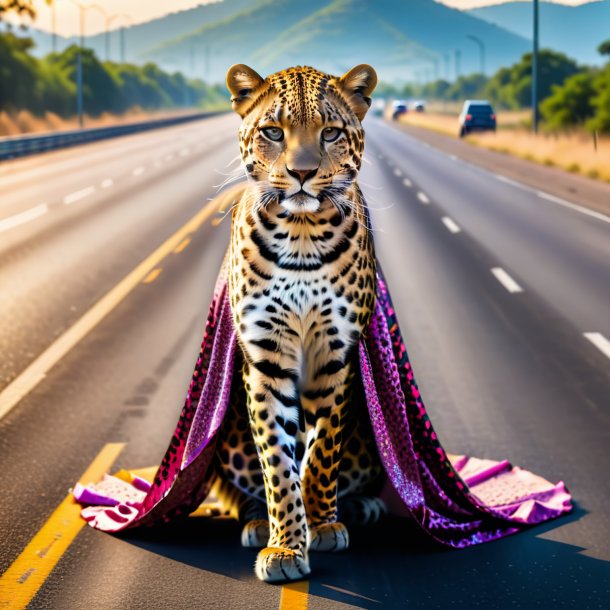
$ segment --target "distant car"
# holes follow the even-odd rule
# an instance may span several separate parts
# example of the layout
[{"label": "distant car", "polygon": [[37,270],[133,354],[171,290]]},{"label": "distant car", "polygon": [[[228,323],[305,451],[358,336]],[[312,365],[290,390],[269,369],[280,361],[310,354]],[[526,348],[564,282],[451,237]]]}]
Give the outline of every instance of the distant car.
[{"label": "distant car", "polygon": [[459,117],[459,134],[461,138],[473,131],[485,131],[487,130],[496,131],[496,115],[490,103],[485,100],[465,100],[462,111]]},{"label": "distant car", "polygon": [[393,104],[392,119],[397,120],[402,115],[408,113],[408,107],[406,103],[402,101],[394,101]]},{"label": "distant car", "polygon": [[417,100],[412,103],[412,104],[413,109],[417,112],[421,112],[419,113],[425,112],[425,102],[422,100]]}]

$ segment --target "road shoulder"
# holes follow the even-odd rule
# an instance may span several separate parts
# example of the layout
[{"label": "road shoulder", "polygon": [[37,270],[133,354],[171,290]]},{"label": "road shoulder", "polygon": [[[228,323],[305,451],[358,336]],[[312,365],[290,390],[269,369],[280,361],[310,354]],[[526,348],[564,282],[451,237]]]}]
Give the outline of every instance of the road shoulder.
[{"label": "road shoulder", "polygon": [[423,128],[409,125],[387,122],[390,126],[450,155],[516,181],[533,188],[610,216],[610,184],[571,174],[558,168],[547,167],[506,154],[477,147],[447,135]]}]

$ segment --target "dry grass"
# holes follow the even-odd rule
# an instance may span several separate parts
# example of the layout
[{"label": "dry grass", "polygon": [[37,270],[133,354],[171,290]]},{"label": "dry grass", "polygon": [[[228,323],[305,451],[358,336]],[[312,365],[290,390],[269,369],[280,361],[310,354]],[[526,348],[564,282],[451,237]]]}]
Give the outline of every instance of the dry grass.
[{"label": "dry grass", "polygon": [[[23,109],[15,114],[10,114],[4,111],[0,111],[0,136],[11,136],[32,133],[39,133],[74,129],[78,128],[78,119],[74,117],[66,119],[48,111],[43,117],[38,117]],[[152,112],[143,110],[139,108],[134,108],[122,115],[114,115],[106,112],[95,118],[85,115],[84,120],[85,127],[99,127],[130,122],[134,122],[179,115],[192,112],[197,109],[168,110]]]},{"label": "dry grass", "polygon": [[[471,134],[464,140],[477,146],[512,155],[548,166],[552,166],[593,178],[610,182],[610,137],[602,137],[598,139],[597,152],[594,148],[592,135],[581,132],[554,134],[541,134],[535,136],[523,126],[529,118],[528,111],[520,112],[498,113],[499,130],[496,134],[489,132]],[[401,122],[458,137],[458,125],[456,116],[437,113],[410,113],[401,118]]]}]

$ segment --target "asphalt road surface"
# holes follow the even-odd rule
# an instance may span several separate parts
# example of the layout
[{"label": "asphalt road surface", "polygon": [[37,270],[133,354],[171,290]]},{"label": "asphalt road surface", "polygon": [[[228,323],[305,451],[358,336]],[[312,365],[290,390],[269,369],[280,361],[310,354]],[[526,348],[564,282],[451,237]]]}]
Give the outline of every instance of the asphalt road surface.
[{"label": "asphalt road surface", "polygon": [[[228,241],[229,221],[205,208],[221,182],[236,168],[238,119],[224,115],[198,122],[0,164],[0,347],[0,405],[12,406],[0,421],[0,565],[3,572],[17,561],[23,572],[10,594],[32,599],[29,608],[71,609],[462,608],[609,608],[610,502],[610,219],[586,213],[437,150],[379,120],[367,119],[367,160],[360,177],[372,211],[378,255],[388,279],[420,388],[440,438],[449,451],[512,461],[555,481],[564,480],[575,498],[576,510],[569,516],[497,542],[461,551],[439,550],[403,520],[391,519],[371,531],[352,531],[352,547],[344,555],[312,555],[313,573],[307,585],[284,587],[258,583],[252,571],[255,553],[239,547],[239,528],[230,522],[192,518],[185,524],[115,537],[83,527],[70,545],[55,535],[56,566],[36,587],[36,571],[18,558],[35,535],[48,530],[50,516],[107,443],[124,443],[112,468],[155,465],[162,457],[182,404],[199,346],[214,279]],[[47,372],[26,374],[44,351]],[[23,379],[27,389],[15,394],[15,379]],[[196,215],[198,219],[187,233],[179,230]],[[36,552],[42,558],[52,545]]]}]

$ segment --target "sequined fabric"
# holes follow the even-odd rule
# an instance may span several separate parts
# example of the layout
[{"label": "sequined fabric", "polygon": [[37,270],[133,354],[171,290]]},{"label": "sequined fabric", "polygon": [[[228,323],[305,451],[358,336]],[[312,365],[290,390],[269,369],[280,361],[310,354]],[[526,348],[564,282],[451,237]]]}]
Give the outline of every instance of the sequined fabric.
[{"label": "sequined fabric", "polygon": [[[376,308],[367,332],[359,347],[361,378],[374,435],[389,484],[384,493],[395,500],[394,508],[413,519],[438,542],[454,547],[464,547],[503,537],[529,525],[556,517],[571,510],[571,498],[562,482],[555,485],[538,476],[502,461],[486,460],[465,456],[449,456],[442,446],[431,424],[418,389],[385,281],[379,270]],[[125,483],[106,477],[102,483],[75,488],[75,499],[86,505],[81,514],[92,526],[105,531],[117,531],[130,527],[167,522],[195,511],[208,494],[211,483],[210,466],[216,446],[216,435],[225,414],[231,394],[242,381],[236,368],[238,347],[231,317],[225,262],[220,272],[209,313],[200,352],[182,412],[168,449],[149,488],[139,479],[136,493]]]}]

